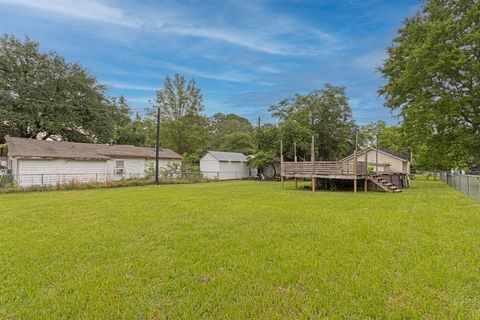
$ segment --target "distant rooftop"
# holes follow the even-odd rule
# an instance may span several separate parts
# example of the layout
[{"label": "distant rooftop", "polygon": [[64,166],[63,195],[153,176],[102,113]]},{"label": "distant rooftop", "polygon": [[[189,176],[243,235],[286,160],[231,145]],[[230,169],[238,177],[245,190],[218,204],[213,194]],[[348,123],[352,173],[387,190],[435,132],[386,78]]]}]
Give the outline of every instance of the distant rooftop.
[{"label": "distant rooftop", "polygon": [[212,151],[208,151],[208,153],[216,159],[220,161],[226,161],[243,162],[247,161],[247,157],[243,154],[242,153],[230,152]]},{"label": "distant rooftop", "polygon": [[[7,137],[6,139],[9,155],[16,157],[31,158],[80,159],[103,160],[114,158],[140,158],[155,159],[155,148],[142,147],[138,147],[130,145],[109,145],[103,144],[81,143],[62,141],[50,141],[11,137]],[[182,157],[171,149],[160,148],[160,158],[165,159],[181,159]]]}]

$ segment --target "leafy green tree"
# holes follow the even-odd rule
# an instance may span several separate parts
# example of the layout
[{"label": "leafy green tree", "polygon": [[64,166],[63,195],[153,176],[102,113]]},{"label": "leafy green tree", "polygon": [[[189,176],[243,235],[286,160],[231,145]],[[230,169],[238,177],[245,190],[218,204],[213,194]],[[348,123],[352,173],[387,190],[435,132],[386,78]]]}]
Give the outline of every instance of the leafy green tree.
[{"label": "leafy green tree", "polygon": [[350,153],[354,146],[354,140],[357,127],[353,119],[352,112],[345,92],[345,88],[326,84],[323,89],[314,91],[306,95],[297,94],[292,98],[283,100],[269,108],[273,116],[278,118],[282,121],[291,120],[308,129],[315,135],[316,141],[316,157],[325,160],[334,160],[345,156]]},{"label": "leafy green tree", "polygon": [[375,147],[377,143],[377,137],[380,144],[380,135],[386,130],[387,126],[386,121],[378,120],[380,121],[370,123],[366,125],[359,126],[359,147],[363,148],[368,147]]},{"label": "leafy green tree", "polygon": [[[172,149],[181,154],[186,153],[194,153],[200,150],[205,150],[208,138],[208,120],[201,114],[204,108],[202,95],[194,80],[186,81],[184,77],[177,74],[173,79],[169,76],[166,77],[163,88],[157,92],[156,105],[160,107],[161,115],[161,144]],[[156,107],[150,109],[149,114],[152,120],[156,119]]]},{"label": "leafy green tree", "polygon": [[254,143],[257,151],[272,152],[275,154],[279,155],[280,139],[279,130],[276,125],[268,124],[264,124],[264,125],[256,129],[254,135]]},{"label": "leafy green tree", "polygon": [[237,152],[242,153],[246,155],[252,154],[254,151],[254,147],[252,143],[252,138],[251,134],[243,132],[232,132],[234,133],[227,134],[223,136],[223,141],[219,148],[220,151]]},{"label": "leafy green tree", "polygon": [[276,175],[276,170],[275,166],[276,162],[276,153],[273,151],[259,151],[259,152],[249,159],[248,158],[247,164],[252,168],[258,168],[260,171],[265,168],[271,167],[274,172],[275,177]]},{"label": "leafy green tree", "polygon": [[[253,127],[248,120],[240,116],[233,114],[216,113],[216,114],[209,118],[211,128],[210,130],[209,149],[214,150],[230,151],[243,152],[238,150],[243,150],[250,153],[253,147]],[[236,142],[234,138],[242,140]]]},{"label": "leafy green tree", "polygon": [[0,39],[0,140],[3,141],[4,135],[9,135],[30,138],[41,138],[45,139],[52,137],[73,141],[102,142],[110,142],[114,128],[115,107],[105,96],[105,86],[98,83],[96,79],[78,64],[67,63],[63,58],[54,53],[47,54],[39,52],[39,45],[27,38],[23,41],[9,35],[3,35]]},{"label": "leafy green tree", "polygon": [[126,144],[140,146],[145,146],[147,141],[147,131],[143,120],[138,113],[135,115],[135,119],[132,120],[132,112],[125,97],[121,96],[117,99],[112,99],[112,103],[115,104],[117,112],[114,117],[114,131],[112,141],[115,144]]},{"label": "leafy green tree", "polygon": [[283,146],[283,152],[285,159],[294,161],[295,147],[296,143],[296,149],[297,159],[302,160],[309,159],[311,151],[310,149],[311,147],[310,143],[312,134],[311,130],[307,127],[302,125],[295,121],[291,120],[287,120],[280,124],[279,129],[279,139],[282,140]]},{"label": "leafy green tree", "polygon": [[379,91],[386,99],[386,106],[400,115],[403,120],[403,130],[406,135],[405,139],[416,155],[418,160],[429,168],[447,169],[453,167],[463,167],[477,160],[480,153],[480,49],[480,30],[479,26],[480,16],[480,2],[471,0],[430,0],[425,3],[423,10],[405,21],[388,52],[388,57],[380,70],[388,81]]},{"label": "leafy green tree", "polygon": [[137,113],[133,119],[123,125],[116,128],[116,130],[113,142],[115,144],[122,144],[140,146],[144,146],[153,147],[155,143],[149,138],[150,132],[153,132],[155,124],[150,121],[142,119],[138,113]]}]

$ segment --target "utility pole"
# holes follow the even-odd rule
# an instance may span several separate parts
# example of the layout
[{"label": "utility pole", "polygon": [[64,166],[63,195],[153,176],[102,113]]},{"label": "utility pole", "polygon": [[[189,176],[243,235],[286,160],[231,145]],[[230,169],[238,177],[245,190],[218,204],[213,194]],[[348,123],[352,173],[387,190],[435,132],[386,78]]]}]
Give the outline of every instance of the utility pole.
[{"label": "utility pole", "polygon": [[354,174],[354,193],[357,193],[357,184],[358,166],[358,161],[357,157],[358,147],[358,130],[356,133],[355,141],[354,160],[353,166]]},{"label": "utility pole", "polygon": [[156,156],[155,161],[156,159],[155,170],[155,184],[158,185],[159,183],[159,157],[160,147],[159,143],[160,135],[160,107],[157,107],[157,117],[156,136]]},{"label": "utility pole", "polygon": [[[259,115],[258,120],[258,133],[260,133],[261,123],[261,119]],[[260,151],[261,144],[260,143],[260,138],[259,136],[258,145],[258,151]]]},{"label": "utility pole", "polygon": [[379,139],[379,135],[377,132],[376,137],[376,170],[376,174],[378,174],[378,155]]}]

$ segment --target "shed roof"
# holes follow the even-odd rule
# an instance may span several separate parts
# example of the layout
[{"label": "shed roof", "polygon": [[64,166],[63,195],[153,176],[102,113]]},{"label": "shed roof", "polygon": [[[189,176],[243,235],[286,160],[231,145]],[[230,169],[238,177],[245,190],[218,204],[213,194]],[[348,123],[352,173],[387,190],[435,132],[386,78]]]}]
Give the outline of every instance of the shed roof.
[{"label": "shed roof", "polygon": [[217,160],[220,161],[244,162],[248,161],[247,160],[247,157],[243,154],[242,153],[230,152],[212,151],[208,151],[207,154],[209,154]]},{"label": "shed roof", "polygon": [[[69,142],[63,141],[50,141],[11,137],[6,138],[9,155],[22,158],[47,158],[99,160],[107,160],[113,158],[142,158],[155,159],[155,148],[139,147],[128,145],[111,145],[84,143]],[[165,159],[181,159],[181,156],[172,150],[160,148],[160,158]]]}]

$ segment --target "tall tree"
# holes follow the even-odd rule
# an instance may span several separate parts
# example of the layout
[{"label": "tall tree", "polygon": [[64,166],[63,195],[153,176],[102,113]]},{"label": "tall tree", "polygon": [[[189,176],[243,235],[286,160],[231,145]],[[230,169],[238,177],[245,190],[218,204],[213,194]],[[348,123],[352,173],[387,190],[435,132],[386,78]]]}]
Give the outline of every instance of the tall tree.
[{"label": "tall tree", "polygon": [[247,119],[234,114],[230,114],[216,113],[209,119],[210,123],[210,136],[208,148],[213,150],[230,151],[234,152],[251,153],[253,150],[253,127]]},{"label": "tall tree", "polygon": [[287,120],[280,124],[279,129],[279,139],[281,139],[283,143],[283,152],[285,159],[294,160],[295,152],[295,146],[296,148],[296,153],[299,160],[309,159],[311,153],[310,144],[312,132],[307,126],[303,126],[297,122],[292,120]]},{"label": "tall tree", "polygon": [[[204,108],[202,95],[194,80],[186,81],[184,77],[177,74],[173,79],[169,76],[166,77],[163,88],[157,92],[156,104],[161,109],[161,145],[171,148],[181,154],[186,153],[193,153],[205,149],[208,137],[208,120],[201,114]],[[151,108],[149,114],[156,115],[156,108]]]},{"label": "tall tree", "polygon": [[27,38],[23,41],[9,35],[3,35],[0,39],[0,141],[7,135],[31,138],[47,138],[54,137],[72,141],[110,142],[114,127],[113,118],[116,111],[114,106],[105,96],[105,86],[98,83],[96,79],[78,64],[67,63],[63,58],[54,53],[40,53],[38,43],[32,41]]},{"label": "tall tree", "polygon": [[255,148],[252,142],[252,135],[244,132],[232,132],[234,133],[227,134],[223,136],[222,141],[218,149],[221,151],[234,152],[239,152],[248,155],[253,153]]},{"label": "tall tree", "polygon": [[422,11],[405,21],[388,52],[388,58],[380,69],[387,81],[386,85],[379,89],[379,93],[385,96],[387,107],[397,112],[403,120],[403,126],[407,141],[417,157],[424,158],[423,162],[431,168],[463,167],[475,161],[480,153],[480,30],[479,26],[480,16],[480,2],[472,0],[430,0],[425,3]]},{"label": "tall tree", "polygon": [[254,135],[254,143],[257,151],[270,152],[276,155],[279,154],[279,143],[280,139],[278,126],[270,124],[266,124],[256,129]]},{"label": "tall tree", "polygon": [[325,160],[334,160],[345,156],[354,148],[354,138],[357,127],[353,119],[352,114],[344,88],[326,84],[323,89],[314,91],[306,95],[297,94],[292,98],[283,100],[269,108],[273,116],[278,118],[282,121],[294,121],[305,128],[311,131],[316,137],[316,157]]}]

